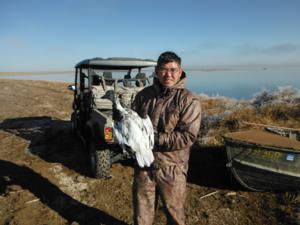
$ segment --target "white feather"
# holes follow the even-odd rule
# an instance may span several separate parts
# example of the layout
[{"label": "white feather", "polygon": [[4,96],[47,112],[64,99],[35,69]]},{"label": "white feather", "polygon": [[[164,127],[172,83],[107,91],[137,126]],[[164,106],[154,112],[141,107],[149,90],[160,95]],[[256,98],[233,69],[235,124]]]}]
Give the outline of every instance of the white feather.
[{"label": "white feather", "polygon": [[129,146],[134,153],[138,164],[141,167],[149,167],[154,160],[153,152],[152,152],[154,145],[154,133],[152,123],[148,116],[144,119],[139,116],[136,112],[130,109],[124,108],[121,105],[118,99],[119,98],[115,98],[116,109],[120,112],[122,116],[122,121],[114,121],[114,134],[120,145],[125,145]]}]

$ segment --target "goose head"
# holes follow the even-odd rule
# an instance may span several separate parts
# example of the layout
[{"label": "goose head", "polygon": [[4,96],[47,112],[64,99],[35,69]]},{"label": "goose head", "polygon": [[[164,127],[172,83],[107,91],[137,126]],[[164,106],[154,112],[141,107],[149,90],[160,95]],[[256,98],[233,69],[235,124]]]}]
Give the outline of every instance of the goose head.
[{"label": "goose head", "polygon": [[108,99],[114,103],[115,103],[115,102],[117,98],[117,96],[114,90],[110,90],[106,91],[106,93],[100,98],[104,99]]},{"label": "goose head", "polygon": [[121,121],[123,118],[122,111],[123,113],[124,109],[121,105],[118,97],[114,90],[108,90],[102,97],[102,99],[109,99],[113,104],[113,120],[117,121]]}]

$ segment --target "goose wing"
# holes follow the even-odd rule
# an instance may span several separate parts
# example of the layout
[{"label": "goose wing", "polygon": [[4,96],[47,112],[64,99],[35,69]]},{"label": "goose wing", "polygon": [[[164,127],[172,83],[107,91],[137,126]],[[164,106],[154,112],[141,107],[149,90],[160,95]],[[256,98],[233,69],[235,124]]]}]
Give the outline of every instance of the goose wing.
[{"label": "goose wing", "polygon": [[135,153],[136,159],[140,167],[150,166],[154,159],[153,153],[152,151],[154,143],[154,136],[152,124],[149,117],[145,119],[140,118],[136,112],[130,110],[126,116],[121,122],[117,122],[115,128],[115,135],[120,144],[125,144],[131,148]]},{"label": "goose wing", "polygon": [[150,118],[147,114],[147,117],[144,119],[140,118],[144,121],[143,122],[145,130],[145,136],[148,136],[149,140],[149,144],[148,148],[152,150],[154,146],[154,131],[152,123]]},{"label": "goose wing", "polygon": [[[135,119],[134,120],[130,120],[129,125],[129,139],[128,144],[135,153],[137,161],[140,167],[145,167],[145,166],[149,167],[154,160],[153,152],[152,151],[153,147],[151,144],[151,136],[155,136],[153,134],[151,135],[151,131],[149,127],[145,126],[145,120],[139,117],[134,117]],[[152,129],[152,134],[153,132],[153,127]],[[150,122],[151,126],[153,125]]]}]

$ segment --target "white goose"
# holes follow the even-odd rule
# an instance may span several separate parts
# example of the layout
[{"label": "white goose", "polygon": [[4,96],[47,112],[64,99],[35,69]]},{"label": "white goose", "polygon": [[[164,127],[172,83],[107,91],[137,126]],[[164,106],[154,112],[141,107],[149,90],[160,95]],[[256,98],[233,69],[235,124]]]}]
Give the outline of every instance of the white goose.
[{"label": "white goose", "polygon": [[150,166],[154,160],[154,158],[152,150],[154,146],[154,133],[152,123],[148,116],[144,119],[139,116],[136,112],[130,109],[122,107],[118,98],[113,90],[110,90],[102,97],[110,99],[113,103],[113,110],[118,114],[119,120],[115,120],[113,126],[113,132],[120,145],[124,148],[122,149],[125,150],[127,145],[135,154],[137,162],[140,167],[150,167]]}]

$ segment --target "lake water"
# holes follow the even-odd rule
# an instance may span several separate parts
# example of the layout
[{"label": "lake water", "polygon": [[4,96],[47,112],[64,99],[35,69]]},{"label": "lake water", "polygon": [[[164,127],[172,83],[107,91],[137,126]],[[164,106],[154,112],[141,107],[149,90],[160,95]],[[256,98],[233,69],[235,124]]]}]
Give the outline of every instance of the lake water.
[{"label": "lake water", "polygon": [[278,69],[277,67],[276,69],[256,70],[247,70],[225,71],[201,72],[203,71],[191,71],[188,82],[188,87],[195,92],[208,94],[209,96],[219,95],[241,99],[250,99],[256,94],[264,90],[274,91],[278,89],[278,87],[290,86],[296,89],[300,90],[300,68]]},{"label": "lake water", "polygon": [[[300,89],[300,68],[275,68],[277,69],[253,70],[243,70],[221,71],[186,71],[188,79],[187,88],[196,93],[203,93],[212,96],[220,95],[240,99],[251,99],[255,94],[264,90],[274,91],[283,86],[290,86],[296,89]],[[58,81],[62,81],[70,83],[74,82],[74,74],[71,73],[63,74],[22,75],[10,76],[1,76],[0,78],[26,80],[39,80]],[[152,73],[151,71],[147,71],[148,75]]]}]

